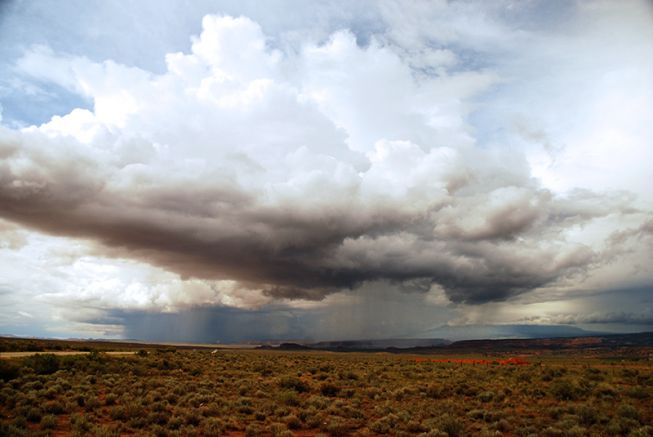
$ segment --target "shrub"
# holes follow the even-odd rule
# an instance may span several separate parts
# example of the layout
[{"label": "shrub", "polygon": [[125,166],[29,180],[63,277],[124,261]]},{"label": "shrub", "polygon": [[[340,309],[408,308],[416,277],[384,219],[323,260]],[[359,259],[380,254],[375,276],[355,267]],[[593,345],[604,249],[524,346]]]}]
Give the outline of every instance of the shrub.
[{"label": "shrub", "polygon": [[559,380],[555,381],[551,387],[551,392],[554,397],[559,400],[576,400],[579,396],[579,389],[576,385],[571,382],[567,380]]},{"label": "shrub", "polygon": [[85,406],[86,402],[86,397],[82,394],[78,394],[75,398],[76,401],[78,406],[83,407]]},{"label": "shrub", "polygon": [[462,435],[464,429],[463,425],[460,420],[447,414],[445,414],[440,418],[439,422],[439,426],[440,430],[446,433],[450,437],[457,437]]},{"label": "shrub", "polygon": [[18,428],[27,428],[27,419],[23,416],[18,416],[14,418],[13,425]]},{"label": "shrub", "polygon": [[623,377],[630,378],[634,377],[638,375],[638,371],[636,369],[624,368],[621,370],[621,374]]},{"label": "shrub", "polygon": [[274,423],[270,425],[270,430],[272,434],[273,437],[279,437],[281,436],[283,432],[287,431],[287,429],[285,425],[281,423]]},{"label": "shrub", "polygon": [[544,430],[543,435],[547,437],[563,437],[565,436],[565,432],[559,428],[555,427],[549,427]]},{"label": "shrub", "polygon": [[74,414],[70,419],[71,425],[73,432],[82,435],[86,435],[91,428],[91,424],[84,415],[80,414]]},{"label": "shrub", "polygon": [[489,402],[493,399],[495,395],[494,392],[488,391],[484,391],[477,396],[480,401],[485,403]]},{"label": "shrub", "polygon": [[293,415],[289,415],[284,418],[284,421],[287,427],[292,430],[300,429],[302,425],[301,421],[300,420],[297,416]]},{"label": "shrub", "polygon": [[21,437],[26,435],[25,431],[15,426],[6,424],[1,424],[0,422],[0,435],[2,436],[13,437]]},{"label": "shrub", "polygon": [[47,413],[56,414],[60,414],[64,413],[65,409],[61,402],[53,400],[54,401],[49,401],[45,403],[44,403],[43,407],[44,409]]},{"label": "shrub", "polygon": [[351,371],[348,371],[341,374],[340,373],[340,378],[342,379],[351,380],[355,381],[360,379],[359,375]]},{"label": "shrub", "polygon": [[105,405],[108,406],[115,405],[117,400],[117,395],[113,394],[114,393],[110,393],[106,395],[104,402]]},{"label": "shrub", "polygon": [[57,420],[56,416],[52,415],[47,415],[42,417],[40,424],[43,429],[52,429],[56,428],[57,424]]},{"label": "shrub", "polygon": [[282,388],[289,389],[293,390],[299,393],[305,392],[309,391],[310,387],[303,381],[296,377],[288,376],[282,378],[279,383]]},{"label": "shrub", "polygon": [[128,419],[128,417],[124,407],[122,406],[115,406],[109,410],[109,416],[114,420],[123,421],[127,419]]},{"label": "shrub", "polygon": [[56,355],[52,354],[38,354],[24,359],[27,366],[33,369],[35,373],[45,375],[52,374],[59,370],[60,364],[60,360]]},{"label": "shrub", "polygon": [[639,427],[639,423],[633,419],[625,418],[613,418],[608,424],[606,428],[607,434],[612,435],[619,436],[628,435],[630,431]]},{"label": "shrub", "polygon": [[31,407],[27,412],[25,416],[28,421],[33,422],[38,422],[41,420],[42,416],[42,412],[39,408]]},{"label": "shrub", "polygon": [[446,397],[449,395],[450,391],[448,388],[440,385],[432,385],[427,388],[425,393],[427,397],[434,399],[441,399]]},{"label": "shrub", "polygon": [[607,398],[611,398],[616,396],[617,395],[617,391],[612,385],[605,383],[599,383],[594,390],[594,394],[598,397]]},{"label": "shrub", "polygon": [[414,434],[419,433],[425,430],[425,429],[418,420],[411,420],[407,423],[406,428],[410,433]]},{"label": "shrub", "polygon": [[18,367],[11,362],[4,360],[0,359],[0,380],[4,381],[8,381],[17,378],[19,374]]},{"label": "shrub", "polygon": [[573,437],[584,437],[588,435],[588,433],[587,429],[583,427],[578,425],[575,425],[571,427],[566,431],[566,436]]},{"label": "shrub", "polygon": [[421,437],[448,437],[448,434],[438,429],[433,429],[429,431],[418,435]]},{"label": "shrub", "polygon": [[370,425],[370,429],[376,433],[385,434],[389,434],[394,430],[397,425],[399,419],[395,414],[390,414],[374,422]]},{"label": "shrub", "polygon": [[511,430],[513,428],[512,427],[509,422],[505,419],[500,419],[499,421],[494,423],[494,428],[495,428],[499,431],[503,432],[507,432]]},{"label": "shrub", "polygon": [[167,423],[169,418],[167,413],[161,412],[151,412],[147,417],[147,421],[151,424],[155,424],[163,426]]},{"label": "shrub", "polygon": [[279,395],[279,400],[284,404],[290,406],[298,406],[299,404],[299,399],[296,393],[292,391],[288,390],[283,392]]},{"label": "shrub", "polygon": [[588,367],[585,371],[585,375],[589,380],[594,381],[602,381],[604,378],[604,376],[600,369]]},{"label": "shrub", "polygon": [[640,420],[640,413],[636,408],[631,405],[627,404],[623,404],[618,407],[617,414],[619,417],[631,419],[638,421]]},{"label": "shrub", "polygon": [[193,411],[188,411],[185,415],[184,419],[186,424],[189,425],[197,426],[200,422],[201,421],[201,417]]},{"label": "shrub", "polygon": [[486,411],[482,409],[476,409],[469,411],[467,414],[467,416],[475,420],[483,420],[486,416]]},{"label": "shrub", "polygon": [[590,406],[584,405],[578,409],[578,414],[580,421],[583,425],[592,425],[598,421],[598,413],[596,409]]},{"label": "shrub", "polygon": [[325,396],[332,397],[337,396],[340,391],[340,388],[334,384],[330,383],[323,383],[320,387],[320,391],[323,396]]},{"label": "shrub", "polygon": [[97,397],[92,397],[88,399],[85,404],[87,409],[92,410],[93,410],[99,407],[101,404]]},{"label": "shrub", "polygon": [[238,407],[238,412],[245,415],[250,415],[254,413],[255,411],[251,406],[246,405]]},{"label": "shrub", "polygon": [[653,433],[653,426],[647,426],[649,425],[642,427],[632,431],[629,435],[629,437],[650,437]]},{"label": "shrub", "polygon": [[640,386],[634,386],[629,389],[626,393],[629,397],[642,400],[647,399],[651,396],[650,395],[649,391],[644,387]]},{"label": "shrub", "polygon": [[333,437],[341,437],[345,436],[349,434],[349,428],[344,420],[338,418],[334,418],[329,421],[326,426],[326,431]]},{"label": "shrub", "polygon": [[209,418],[205,423],[203,435],[209,437],[218,437],[223,434],[224,430],[224,426],[223,422],[219,419],[215,418]]},{"label": "shrub", "polygon": [[181,417],[177,416],[172,416],[174,417],[170,418],[167,424],[167,428],[171,429],[172,430],[176,430],[180,428],[183,424],[183,421]]},{"label": "shrub", "polygon": [[251,424],[246,427],[245,432],[245,436],[248,437],[256,437],[260,435],[261,433],[261,428],[256,424]]}]

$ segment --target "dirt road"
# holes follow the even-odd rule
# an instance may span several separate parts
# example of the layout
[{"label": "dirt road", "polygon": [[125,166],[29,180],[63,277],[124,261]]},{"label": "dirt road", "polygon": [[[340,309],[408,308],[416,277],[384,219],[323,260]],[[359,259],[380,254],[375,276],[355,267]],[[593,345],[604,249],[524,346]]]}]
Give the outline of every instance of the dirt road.
[{"label": "dirt road", "polygon": [[[41,352],[0,352],[0,359],[20,358],[40,354],[52,354],[62,356],[75,355],[88,354],[91,352],[85,351],[45,351]],[[115,355],[119,356],[124,355],[132,355],[136,353],[135,351],[109,351],[107,352],[101,352],[110,355]]]}]

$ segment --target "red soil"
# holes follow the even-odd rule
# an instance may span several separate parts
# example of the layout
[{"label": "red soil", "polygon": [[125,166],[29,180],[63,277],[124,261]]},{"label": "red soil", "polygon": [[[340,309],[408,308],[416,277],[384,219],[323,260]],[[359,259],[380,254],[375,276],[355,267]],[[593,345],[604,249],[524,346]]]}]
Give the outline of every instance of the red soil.
[{"label": "red soil", "polygon": [[530,363],[522,358],[516,357],[512,357],[506,359],[496,360],[474,359],[437,359],[415,358],[416,363],[417,362],[450,363],[457,364],[469,364],[490,365],[494,364],[503,365],[529,365]]}]

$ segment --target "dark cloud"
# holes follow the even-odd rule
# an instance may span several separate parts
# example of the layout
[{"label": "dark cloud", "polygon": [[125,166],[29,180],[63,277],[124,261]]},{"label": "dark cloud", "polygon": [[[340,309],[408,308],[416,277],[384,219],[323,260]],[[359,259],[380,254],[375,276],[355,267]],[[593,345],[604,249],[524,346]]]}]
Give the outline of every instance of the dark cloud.
[{"label": "dark cloud", "polygon": [[221,307],[199,308],[173,313],[167,313],[113,310],[104,318],[92,321],[92,323],[107,324],[119,323],[124,326],[124,338],[135,338],[148,341],[199,342],[209,343],[222,342],[240,342],[252,340],[269,339],[297,338],[302,331],[299,327],[297,318],[287,311],[281,311],[277,308],[258,310],[249,310]]},{"label": "dark cloud", "polygon": [[[319,299],[332,292],[358,287],[365,282],[383,280],[401,284],[404,290],[427,291],[433,283],[443,287],[451,301],[473,303],[502,300],[587,270],[600,258],[586,246],[568,243],[559,235],[568,227],[619,211],[628,214],[628,200],[601,198],[589,192],[575,193],[568,199],[559,199],[527,182],[522,188],[479,182],[444,198],[436,208],[412,208],[389,200],[372,202],[360,197],[344,203],[334,200],[306,208],[301,202],[269,203],[232,181],[210,181],[189,177],[176,184],[174,175],[161,176],[144,187],[136,184],[120,188],[111,185],[113,175],[84,155],[55,156],[26,142],[20,150],[11,134],[0,143],[0,151],[6,158],[0,165],[0,217],[53,234],[91,239],[99,243],[97,250],[105,255],[137,258],[189,277],[238,280],[248,287],[259,288],[269,297]],[[646,224],[635,232],[646,232]],[[11,163],[23,162],[21,169]]]},{"label": "dark cloud", "polygon": [[89,323],[104,325],[124,325],[124,337],[137,338],[159,341],[173,341],[236,342],[267,339],[285,340],[292,339],[303,340],[360,339],[411,337],[420,336],[430,325],[446,323],[452,317],[450,309],[440,307],[425,302],[421,294],[398,294],[389,284],[373,283],[347,294],[344,300],[310,308],[292,308],[282,305],[271,304],[254,309],[247,309],[218,306],[208,306],[183,309],[173,313],[131,310],[110,310],[105,317],[84,320]]},{"label": "dark cloud", "polygon": [[574,324],[609,324],[632,325],[653,325],[653,311],[650,307],[640,311],[606,311],[587,313],[581,313],[565,314],[551,318],[555,323]]}]

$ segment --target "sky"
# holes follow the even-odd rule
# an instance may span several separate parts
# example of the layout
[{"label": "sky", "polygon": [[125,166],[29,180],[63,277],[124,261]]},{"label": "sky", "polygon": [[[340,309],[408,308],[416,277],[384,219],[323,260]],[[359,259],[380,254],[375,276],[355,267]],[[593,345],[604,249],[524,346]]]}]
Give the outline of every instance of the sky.
[{"label": "sky", "polygon": [[457,336],[506,336],[506,327],[566,325],[596,332],[635,332],[653,329],[653,23],[653,5],[646,1],[323,1],[50,1],[0,0],[0,333],[23,336],[129,338],[163,341],[239,342],[267,339],[320,340]]}]

